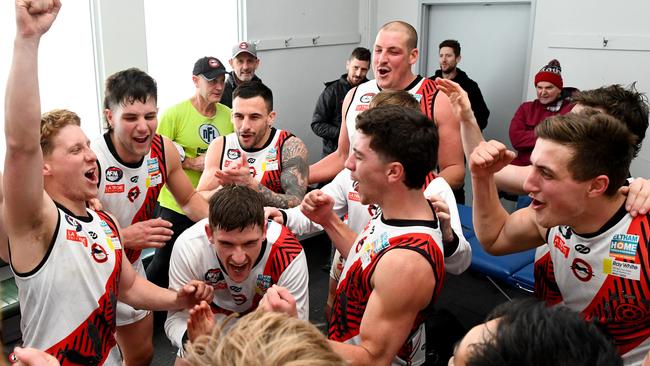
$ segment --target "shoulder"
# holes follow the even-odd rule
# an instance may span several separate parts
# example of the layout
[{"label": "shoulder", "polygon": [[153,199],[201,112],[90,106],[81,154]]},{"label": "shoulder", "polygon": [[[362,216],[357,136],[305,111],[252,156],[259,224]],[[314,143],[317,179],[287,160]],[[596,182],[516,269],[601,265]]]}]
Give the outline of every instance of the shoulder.
[{"label": "shoulder", "polygon": [[268,242],[270,243],[279,250],[293,252],[297,254],[302,251],[302,247],[298,240],[292,232],[286,227],[273,221],[268,221],[267,228],[267,232],[266,237]]}]

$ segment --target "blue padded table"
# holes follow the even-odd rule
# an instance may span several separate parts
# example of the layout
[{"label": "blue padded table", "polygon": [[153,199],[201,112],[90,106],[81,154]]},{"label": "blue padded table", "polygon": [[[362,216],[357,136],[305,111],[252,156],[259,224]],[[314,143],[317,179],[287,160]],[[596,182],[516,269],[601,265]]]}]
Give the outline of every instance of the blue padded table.
[{"label": "blue padded table", "polygon": [[518,271],[513,274],[510,278],[508,282],[517,287],[530,292],[534,292],[534,263],[530,263]]}]

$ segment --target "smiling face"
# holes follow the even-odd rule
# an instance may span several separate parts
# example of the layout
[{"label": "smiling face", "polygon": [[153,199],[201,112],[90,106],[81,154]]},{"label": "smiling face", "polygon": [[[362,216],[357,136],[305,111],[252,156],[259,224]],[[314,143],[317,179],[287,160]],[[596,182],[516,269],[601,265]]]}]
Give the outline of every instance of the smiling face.
[{"label": "smiling face", "polygon": [[417,60],[418,52],[417,48],[411,49],[408,48],[408,37],[407,33],[396,29],[382,29],[377,35],[374,47],[373,64],[373,71],[379,87],[383,89],[390,89],[395,90],[404,88],[412,81],[410,76],[412,76],[411,67]]},{"label": "smiling face", "polygon": [[115,105],[112,109],[105,110],[106,118],[112,128],[111,133],[111,139],[120,158],[124,161],[130,163],[139,161],[149,153],[151,145],[157,126],[157,109],[155,99],[149,97],[145,103],[136,100],[132,103],[120,104]]},{"label": "smiling face", "polygon": [[247,150],[261,148],[269,138],[271,130],[270,128],[275,118],[276,113],[273,111],[269,111],[264,100],[260,95],[250,98],[235,97],[233,101],[232,112],[232,121],[240,144],[242,148]]},{"label": "smiling face", "polygon": [[355,58],[351,58],[353,59],[346,61],[347,79],[351,86],[355,86],[359,84],[363,81],[366,76],[369,69],[369,61],[362,61]]},{"label": "smiling face", "polygon": [[69,200],[84,202],[97,196],[98,177],[97,173],[96,156],[90,148],[90,142],[80,127],[75,125],[68,125],[60,129],[52,139],[52,150],[44,156],[44,175],[49,189],[54,189],[58,192],[47,192],[55,196],[61,195]]},{"label": "smiling face", "polygon": [[351,171],[351,178],[358,183],[357,189],[360,197],[361,204],[378,204],[381,197],[385,192],[384,188],[387,181],[387,177],[385,173],[388,168],[387,164],[383,162],[379,155],[370,148],[370,138],[357,129],[357,134],[352,151],[345,163],[345,167]]},{"label": "smiling face", "polygon": [[266,235],[266,227],[262,228],[258,225],[246,227],[242,230],[237,229],[228,231],[224,230],[211,228],[207,223],[205,229],[209,240],[215,250],[216,254],[228,275],[235,282],[240,283],[246,280],[250,274],[254,264],[260,254],[263,241]]},{"label": "smiling face", "polygon": [[252,80],[256,70],[259,65],[259,59],[247,52],[240,52],[237,56],[229,60],[229,63],[236,77],[238,82],[243,82]]}]

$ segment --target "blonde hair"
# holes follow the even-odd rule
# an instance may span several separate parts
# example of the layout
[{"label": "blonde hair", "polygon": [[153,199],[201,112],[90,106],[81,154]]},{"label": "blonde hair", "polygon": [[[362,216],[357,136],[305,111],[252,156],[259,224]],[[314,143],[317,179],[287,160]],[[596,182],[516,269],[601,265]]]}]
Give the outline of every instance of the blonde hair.
[{"label": "blonde hair", "polygon": [[222,366],[247,366],[251,365],[272,366],[289,366],[308,365],[312,366],[347,365],[345,361],[331,349],[324,335],[314,326],[306,321],[291,317],[287,314],[274,312],[267,312],[258,309],[238,320],[226,334],[224,328],[228,322],[232,321],[237,314],[232,315],[216,326],[210,336],[204,335],[186,345],[186,360],[193,366],[217,365]]},{"label": "blonde hair", "polygon": [[52,142],[54,138],[60,131],[60,130],[69,125],[73,125],[80,126],[80,118],[76,113],[63,109],[55,109],[45,113],[41,117],[41,124],[40,128],[41,132],[40,143],[43,154],[48,155],[54,147]]},{"label": "blonde hair", "polygon": [[404,90],[383,90],[374,96],[369,104],[369,109],[372,108],[389,105],[397,105],[416,110],[421,112],[421,107],[419,102],[415,99],[413,95],[408,92]]}]

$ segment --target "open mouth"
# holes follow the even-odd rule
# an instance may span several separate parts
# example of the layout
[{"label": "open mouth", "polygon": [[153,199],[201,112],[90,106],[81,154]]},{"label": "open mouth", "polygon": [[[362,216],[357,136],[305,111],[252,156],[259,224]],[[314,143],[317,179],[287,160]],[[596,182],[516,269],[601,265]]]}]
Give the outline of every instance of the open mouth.
[{"label": "open mouth", "polygon": [[535,210],[537,210],[542,209],[545,205],[545,203],[536,199],[533,198],[530,207],[531,207]]},{"label": "open mouth", "polygon": [[91,168],[84,173],[84,177],[91,183],[95,184],[99,181],[98,180],[96,173],[96,168]]},{"label": "open mouth", "polygon": [[381,68],[378,68],[377,72],[379,75],[380,76],[386,76],[390,71],[390,69],[383,67],[379,67]]},{"label": "open mouth", "polygon": [[234,274],[240,275],[246,272],[246,271],[248,267],[248,263],[245,263],[241,265],[237,265],[231,262],[229,262],[229,265],[233,271]]},{"label": "open mouth", "polygon": [[134,137],[133,139],[138,143],[142,144],[148,142],[149,136],[145,136],[143,137]]}]

